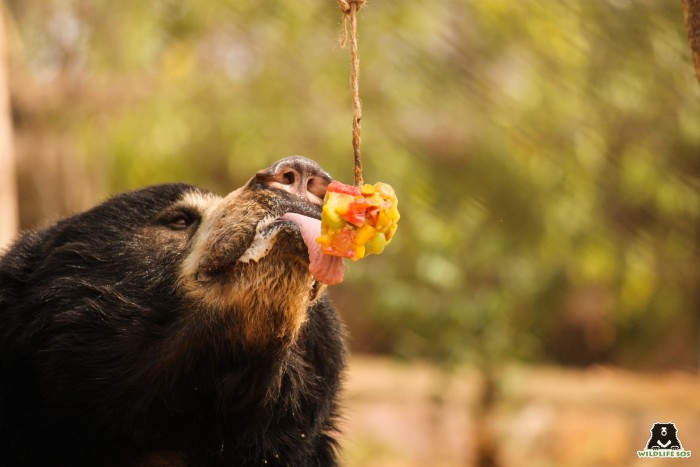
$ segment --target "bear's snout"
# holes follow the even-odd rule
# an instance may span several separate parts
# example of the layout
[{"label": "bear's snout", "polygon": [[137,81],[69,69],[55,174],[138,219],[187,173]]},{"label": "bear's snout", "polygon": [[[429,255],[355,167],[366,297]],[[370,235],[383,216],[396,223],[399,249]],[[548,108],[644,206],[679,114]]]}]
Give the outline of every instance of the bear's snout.
[{"label": "bear's snout", "polygon": [[[208,280],[234,268],[241,258],[254,257],[256,262],[270,251],[275,236],[284,230],[281,218],[290,212],[319,220],[324,196],[332,177],[313,160],[300,156],[292,156],[281,160],[258,172],[243,186],[210,205],[194,240],[189,258],[185,263],[186,274]],[[301,236],[296,227],[298,242],[301,247],[300,253],[305,253]]]},{"label": "bear's snout", "polygon": [[332,177],[313,160],[300,156],[293,156],[285,158],[258,172],[257,172],[248,185],[260,185],[269,188],[282,190],[301,197],[311,203],[319,206],[323,204],[323,200],[329,183],[332,181]]},{"label": "bear's snout", "polygon": [[[210,200],[196,232],[180,269],[179,282],[187,297],[212,312],[224,316],[238,316],[239,328],[246,328],[246,332],[236,334],[248,342],[264,343],[268,339],[283,336],[296,336],[307,317],[306,309],[322,295],[325,285],[342,281],[343,265],[341,260],[324,262],[314,239],[320,234],[321,207],[331,176],[312,160],[298,156],[283,159],[256,173],[246,184],[222,198]],[[332,273],[318,273],[319,264],[333,263]]]}]

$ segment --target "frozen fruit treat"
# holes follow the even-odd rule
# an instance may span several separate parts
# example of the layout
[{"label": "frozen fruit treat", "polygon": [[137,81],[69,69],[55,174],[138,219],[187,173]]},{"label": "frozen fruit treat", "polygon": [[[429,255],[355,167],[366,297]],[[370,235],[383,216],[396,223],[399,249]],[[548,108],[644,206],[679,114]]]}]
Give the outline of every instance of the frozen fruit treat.
[{"label": "frozen fruit treat", "polygon": [[373,185],[365,184],[361,187],[344,184],[334,180],[329,184],[322,208],[321,235],[315,241],[321,245],[322,254],[350,258],[355,261],[371,254],[380,254],[393,238],[400,217],[397,207],[397,197],[391,185],[379,182]]}]

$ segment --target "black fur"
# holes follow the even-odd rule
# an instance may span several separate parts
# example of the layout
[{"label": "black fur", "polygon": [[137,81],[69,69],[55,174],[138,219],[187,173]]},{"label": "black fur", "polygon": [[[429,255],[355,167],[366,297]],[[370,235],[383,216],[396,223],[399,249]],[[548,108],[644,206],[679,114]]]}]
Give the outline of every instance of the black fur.
[{"label": "black fur", "polygon": [[120,466],[143,465],[233,466],[256,465],[325,466],[336,465],[336,401],[344,359],[341,323],[325,295],[310,307],[306,321],[297,339],[255,350],[216,332],[227,323],[190,321],[192,316],[206,315],[202,305],[185,297],[177,282],[179,270],[198,225],[195,213],[187,234],[178,236],[163,226],[172,220],[167,209],[186,192],[201,189],[174,183],[122,194],[87,212],[63,220],[43,231],[25,234],[0,259],[0,466]]}]

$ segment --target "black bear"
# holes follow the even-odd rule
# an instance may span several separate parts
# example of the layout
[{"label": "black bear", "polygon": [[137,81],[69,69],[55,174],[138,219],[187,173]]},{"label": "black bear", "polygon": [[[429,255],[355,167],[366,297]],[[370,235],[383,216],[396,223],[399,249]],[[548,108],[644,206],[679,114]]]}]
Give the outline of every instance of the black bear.
[{"label": "black bear", "polygon": [[337,464],[337,400],[345,358],[342,324],[325,293],[327,284],[341,281],[344,266],[339,259],[320,255],[313,241],[318,232],[322,200],[331,177],[314,162],[298,156],[282,160],[256,174],[246,185],[223,197],[186,184],[167,184],[121,194],[90,210],[62,220],[42,231],[24,234],[0,259],[0,466],[328,466]]},{"label": "black bear", "polygon": [[663,449],[682,450],[682,446],[677,435],[677,430],[674,423],[655,423],[650,430],[651,434],[646,446],[646,449]]}]

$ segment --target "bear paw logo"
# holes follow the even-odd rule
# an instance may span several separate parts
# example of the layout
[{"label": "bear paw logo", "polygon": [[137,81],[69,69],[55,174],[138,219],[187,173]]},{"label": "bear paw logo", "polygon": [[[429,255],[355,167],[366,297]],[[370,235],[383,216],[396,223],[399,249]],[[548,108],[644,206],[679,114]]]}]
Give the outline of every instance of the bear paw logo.
[{"label": "bear paw logo", "polygon": [[644,450],[638,452],[638,457],[690,457],[691,452],[683,450],[681,442],[678,436],[678,431],[674,423],[670,422],[662,423],[658,422],[653,424],[650,430],[651,434]]}]

